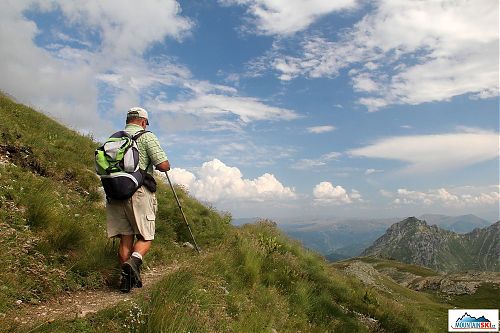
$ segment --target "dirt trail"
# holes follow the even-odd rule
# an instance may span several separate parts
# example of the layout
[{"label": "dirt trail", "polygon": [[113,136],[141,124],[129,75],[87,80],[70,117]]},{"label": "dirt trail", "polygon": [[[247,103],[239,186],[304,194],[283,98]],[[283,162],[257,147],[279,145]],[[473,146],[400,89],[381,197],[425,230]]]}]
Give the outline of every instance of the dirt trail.
[{"label": "dirt trail", "polygon": [[43,303],[37,304],[20,304],[18,308],[6,315],[2,320],[6,320],[17,323],[22,327],[27,328],[35,328],[39,325],[59,319],[65,318],[66,319],[83,318],[88,315],[95,313],[101,310],[115,305],[122,301],[132,300],[142,294],[144,294],[157,282],[163,277],[175,271],[179,268],[179,264],[175,263],[168,266],[158,267],[145,271],[141,274],[144,285],[142,288],[135,288],[129,293],[122,293],[116,288],[105,288],[98,290],[92,290],[73,292],[69,292]]}]

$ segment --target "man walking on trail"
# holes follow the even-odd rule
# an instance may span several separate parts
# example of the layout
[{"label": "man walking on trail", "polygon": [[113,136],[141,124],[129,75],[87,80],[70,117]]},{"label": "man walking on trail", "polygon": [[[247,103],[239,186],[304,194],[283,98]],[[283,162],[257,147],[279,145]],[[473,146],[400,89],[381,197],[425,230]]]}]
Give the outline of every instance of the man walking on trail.
[{"label": "man walking on trail", "polygon": [[[108,237],[119,237],[120,241],[118,253],[122,271],[121,272],[120,290],[127,293],[134,287],[143,287],[140,275],[140,268],[143,258],[150,248],[155,232],[155,221],[157,209],[157,200],[154,192],[149,189],[148,182],[154,182],[153,173],[153,166],[163,172],[170,170],[170,165],[166,155],[160,145],[158,138],[149,131],[142,134],[137,140],[137,144],[139,152],[139,168],[147,173],[145,184],[136,191],[131,198],[124,200],[116,200],[108,198],[106,208]],[[147,111],[139,107],[133,107],[127,113],[125,132],[133,136],[140,131],[144,131],[149,124]]]}]

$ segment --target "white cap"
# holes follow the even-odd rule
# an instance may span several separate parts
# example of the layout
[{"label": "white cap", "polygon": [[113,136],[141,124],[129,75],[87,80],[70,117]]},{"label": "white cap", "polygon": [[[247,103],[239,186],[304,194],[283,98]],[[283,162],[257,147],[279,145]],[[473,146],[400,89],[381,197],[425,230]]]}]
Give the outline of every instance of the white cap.
[{"label": "white cap", "polygon": [[149,125],[148,116],[148,114],[146,110],[140,107],[133,107],[127,111],[127,118],[132,117],[137,117],[144,118],[147,120],[147,124]]}]

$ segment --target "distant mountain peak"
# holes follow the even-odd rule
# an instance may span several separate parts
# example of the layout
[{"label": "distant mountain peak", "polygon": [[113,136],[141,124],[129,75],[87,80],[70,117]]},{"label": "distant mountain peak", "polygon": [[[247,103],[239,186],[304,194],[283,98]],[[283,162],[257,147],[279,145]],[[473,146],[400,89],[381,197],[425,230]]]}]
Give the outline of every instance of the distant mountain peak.
[{"label": "distant mountain peak", "polygon": [[500,221],[485,228],[478,228],[466,234],[460,234],[439,228],[435,225],[428,225],[427,222],[413,217],[409,217],[390,226],[384,234],[362,253],[362,255],[395,259],[407,263],[425,266],[440,271],[486,270],[493,271],[500,271]]},{"label": "distant mountain peak", "polygon": [[442,229],[450,230],[451,231],[462,234],[468,233],[477,228],[483,228],[489,226],[491,222],[483,219],[475,215],[471,214],[462,215],[456,216],[449,216],[437,214],[426,214],[419,216],[419,219],[424,220],[430,225],[436,225]]}]

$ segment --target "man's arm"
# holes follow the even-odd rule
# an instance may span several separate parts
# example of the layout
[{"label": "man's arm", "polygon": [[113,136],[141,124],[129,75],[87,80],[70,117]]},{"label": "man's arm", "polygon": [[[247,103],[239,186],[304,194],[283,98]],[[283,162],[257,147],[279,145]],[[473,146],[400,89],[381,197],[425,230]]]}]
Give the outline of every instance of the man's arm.
[{"label": "man's arm", "polygon": [[156,165],[156,169],[162,172],[165,172],[170,170],[170,164],[168,160],[166,160]]},{"label": "man's arm", "polygon": [[161,147],[158,138],[151,132],[147,132],[140,138],[145,138],[142,140],[146,140],[146,150],[148,155],[151,160],[151,163],[155,164],[156,169],[162,172],[166,172],[166,171],[170,170],[170,164],[166,155],[164,151]]}]

